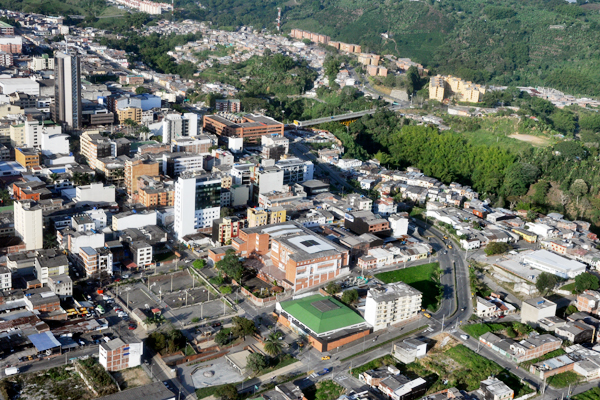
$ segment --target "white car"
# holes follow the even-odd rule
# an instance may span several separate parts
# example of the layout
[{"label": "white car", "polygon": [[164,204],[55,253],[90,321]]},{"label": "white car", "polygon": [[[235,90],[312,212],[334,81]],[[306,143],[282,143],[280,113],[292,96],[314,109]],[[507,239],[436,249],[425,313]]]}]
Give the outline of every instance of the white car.
[{"label": "white car", "polygon": [[469,336],[464,334],[460,335],[460,337],[464,340],[468,340],[469,338]]}]

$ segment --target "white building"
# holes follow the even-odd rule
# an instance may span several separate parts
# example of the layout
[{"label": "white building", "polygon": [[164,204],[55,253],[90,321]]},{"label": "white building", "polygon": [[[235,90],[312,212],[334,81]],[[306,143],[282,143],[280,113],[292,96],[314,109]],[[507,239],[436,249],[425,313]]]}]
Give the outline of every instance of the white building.
[{"label": "white building", "polygon": [[58,154],[67,155],[70,153],[69,142],[69,136],[66,134],[58,133],[54,133],[47,131],[43,131],[41,137],[41,151],[43,155],[54,155]]},{"label": "white building", "polygon": [[45,55],[41,57],[33,57],[29,64],[30,69],[35,70],[33,71],[50,70],[54,70],[54,59],[53,57],[49,57]]},{"label": "white building", "polygon": [[133,262],[140,268],[144,268],[152,263],[152,259],[153,253],[152,246],[147,243],[143,241],[134,241],[129,246],[133,258]]},{"label": "white building", "polygon": [[537,250],[523,256],[521,261],[525,264],[533,268],[548,272],[566,279],[571,279],[586,271],[586,267],[583,263],[565,258],[546,250]]},{"label": "white building", "polygon": [[[45,125],[39,121],[31,119],[33,120],[26,120],[24,128],[25,138],[25,142],[28,147],[44,150],[43,144],[44,140],[44,136],[52,136],[57,135],[61,136],[62,132],[62,128],[58,125]],[[68,136],[64,134],[64,140],[66,143],[66,154],[69,154]],[[47,146],[55,145],[48,140],[47,140]],[[43,154],[56,154],[52,152],[46,152],[42,151]]]},{"label": "white building", "polygon": [[126,229],[136,228],[138,229],[150,225],[157,225],[157,215],[155,210],[143,210],[141,211],[133,210],[113,215],[112,220],[112,230],[115,232],[122,231]]},{"label": "white building", "polygon": [[373,212],[382,216],[386,217],[397,212],[397,206],[392,198],[381,198],[376,200],[373,204]]},{"label": "white building", "polygon": [[255,183],[258,187],[258,193],[261,194],[275,192],[281,192],[283,189],[283,185],[284,171],[274,167],[269,167],[265,168],[261,168],[256,174],[256,179]]},{"label": "white building", "polygon": [[0,266],[0,291],[4,291],[12,289],[12,274],[11,270],[7,267],[3,266]]},{"label": "white building", "polygon": [[528,223],[527,226],[527,230],[528,230],[536,234],[541,237],[545,238],[554,237],[554,233],[555,229],[552,227],[548,225],[541,223]]},{"label": "white building", "polygon": [[390,228],[393,232],[393,236],[403,236],[408,234],[408,227],[409,221],[407,217],[399,214],[392,214],[388,218],[390,224]]},{"label": "white building", "polygon": [[538,326],[538,321],[541,319],[556,316],[557,304],[551,301],[541,297],[530,299],[522,302],[521,309],[521,322],[530,325],[534,327]]},{"label": "white building", "polygon": [[115,203],[115,186],[105,186],[101,183],[91,183],[93,184],[82,186],[76,187],[76,193],[75,200],[79,205],[87,203]]},{"label": "white building", "polygon": [[212,228],[213,220],[220,218],[221,179],[210,175],[197,175],[185,173],[178,178],[175,184],[175,217],[174,230],[177,238],[180,239],[187,235],[196,233],[199,228]]},{"label": "white building", "polygon": [[0,89],[2,89],[2,93],[6,96],[15,92],[21,92],[30,95],[34,96],[39,97],[40,93],[39,84],[36,80],[27,78],[7,78],[3,79],[0,79]]},{"label": "white building", "polygon": [[339,159],[337,163],[337,167],[343,170],[353,170],[362,166],[362,161],[355,159]]},{"label": "white building", "polygon": [[162,142],[167,144],[181,137],[197,136],[199,132],[199,115],[192,113],[187,113],[182,116],[178,114],[169,114],[163,119],[162,126]]},{"label": "white building", "polygon": [[275,167],[283,171],[284,172],[283,179],[283,184],[288,185],[296,183],[301,183],[313,179],[314,173],[314,164],[310,161],[304,161],[298,158],[289,158],[280,160],[275,163]]},{"label": "white building", "polygon": [[204,161],[205,155],[201,154],[185,153],[165,153],[162,160],[163,166],[163,171],[169,176],[173,178],[177,177],[185,172],[199,172],[204,171]]},{"label": "white building", "polygon": [[379,287],[373,288],[368,291],[365,307],[365,320],[372,326],[374,331],[380,330],[403,321],[416,317],[421,309],[422,293],[406,284],[402,282],[398,282]]},{"label": "white building", "polygon": [[23,200],[14,202],[14,222],[15,234],[24,241],[26,250],[33,250],[43,248],[43,223],[42,208],[33,201],[29,200]]}]

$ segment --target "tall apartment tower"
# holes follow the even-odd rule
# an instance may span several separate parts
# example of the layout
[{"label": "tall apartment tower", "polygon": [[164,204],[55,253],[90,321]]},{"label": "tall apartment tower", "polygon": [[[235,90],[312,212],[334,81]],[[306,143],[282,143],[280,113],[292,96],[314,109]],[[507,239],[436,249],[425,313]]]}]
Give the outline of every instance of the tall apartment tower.
[{"label": "tall apartment tower", "polygon": [[29,200],[23,200],[14,202],[14,222],[15,232],[18,237],[22,239],[25,244],[27,250],[43,249],[43,222],[42,209],[35,201]]},{"label": "tall apartment tower", "polygon": [[52,109],[52,116],[54,121],[58,123],[64,123],[72,129],[77,129],[81,128],[82,122],[81,79],[80,81],[80,60],[78,55],[74,54],[68,54],[61,52],[57,52],[55,58],[55,102]]},{"label": "tall apartment tower", "polygon": [[187,235],[196,233],[198,229],[207,228],[212,228],[213,221],[220,218],[221,179],[210,175],[211,174],[197,175],[189,172],[185,172],[179,176],[175,184],[174,229],[177,238],[180,239]]}]

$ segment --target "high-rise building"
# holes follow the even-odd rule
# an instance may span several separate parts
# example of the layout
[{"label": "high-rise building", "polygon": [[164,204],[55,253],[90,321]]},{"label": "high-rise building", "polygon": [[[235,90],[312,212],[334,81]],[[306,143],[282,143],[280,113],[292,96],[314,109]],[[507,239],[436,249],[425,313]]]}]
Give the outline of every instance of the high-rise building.
[{"label": "high-rise building", "polygon": [[64,123],[72,129],[77,129],[81,128],[82,113],[80,69],[80,60],[78,55],[57,52],[55,58],[55,102],[52,108],[52,116],[54,121]]},{"label": "high-rise building", "polygon": [[192,113],[186,113],[182,115],[176,114],[169,114],[163,119],[162,138],[162,142],[166,144],[170,143],[175,140],[182,137],[197,136],[199,132],[199,115]]},{"label": "high-rise building", "polygon": [[183,173],[178,179],[175,185],[175,215],[174,230],[177,238],[181,239],[183,236],[196,233],[198,229],[207,228],[211,228],[214,220],[220,218],[221,186],[221,179],[208,174],[200,175],[196,175],[192,173]]},{"label": "high-rise building", "polygon": [[31,200],[23,200],[21,201],[16,201],[14,208],[14,223],[16,235],[22,239],[25,244],[25,250],[31,250],[39,249],[43,248],[43,225],[42,208],[35,202]]}]

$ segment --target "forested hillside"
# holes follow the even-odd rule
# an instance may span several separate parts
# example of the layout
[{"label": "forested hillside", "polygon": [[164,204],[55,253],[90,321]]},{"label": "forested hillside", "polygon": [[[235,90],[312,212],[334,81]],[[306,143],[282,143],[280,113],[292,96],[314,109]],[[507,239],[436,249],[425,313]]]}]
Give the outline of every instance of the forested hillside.
[{"label": "forested hillside", "polygon": [[[256,0],[205,0],[201,9],[193,0],[175,0],[181,9],[179,17],[210,20],[219,26],[232,28],[242,24],[273,29],[278,5],[283,8],[284,32],[296,27],[329,35],[334,39],[363,45],[363,50],[381,53],[390,53],[416,60],[439,73],[454,74],[473,81],[509,85],[547,85],[570,93],[600,95],[600,69],[594,67],[600,59],[600,44],[597,39],[600,28],[600,4],[590,3],[583,5],[569,4],[562,0],[530,0],[525,2],[514,0],[491,1],[479,0],[408,1],[360,0],[296,0],[292,1]],[[380,35],[387,32],[390,37],[386,39]]]}]

